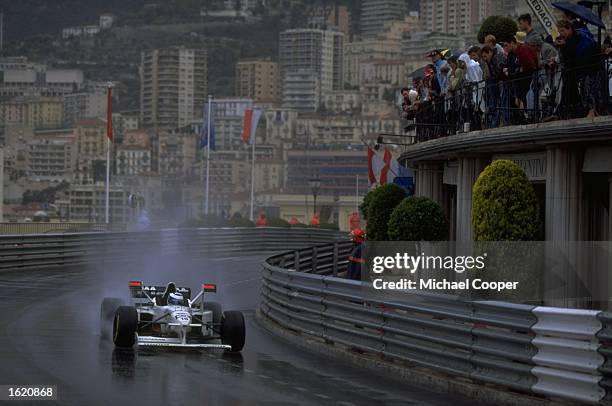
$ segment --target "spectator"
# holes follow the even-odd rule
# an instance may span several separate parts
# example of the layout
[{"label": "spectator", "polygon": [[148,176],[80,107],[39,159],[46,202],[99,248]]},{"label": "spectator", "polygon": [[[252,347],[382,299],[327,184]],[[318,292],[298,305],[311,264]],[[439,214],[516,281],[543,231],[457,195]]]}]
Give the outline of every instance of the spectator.
[{"label": "spectator", "polygon": [[[476,97],[475,104],[478,108],[478,111],[482,114],[485,110],[485,104],[484,95],[485,81],[488,76],[488,65],[482,60],[481,55],[481,48],[478,46],[472,46],[468,51],[468,55],[472,61],[478,63],[480,70],[480,79],[478,80]],[[481,128],[478,125],[477,128]]]},{"label": "spectator", "polygon": [[527,45],[533,38],[542,38],[540,34],[535,31],[532,26],[532,20],[531,16],[528,12],[527,14],[523,14],[519,16],[518,20],[518,24],[519,30],[525,32],[526,36],[524,41]]},{"label": "spectator", "polygon": [[555,44],[560,48],[561,62],[563,66],[563,89],[562,100],[563,112],[571,117],[579,116],[587,112],[587,117],[596,116],[596,101],[598,89],[598,82],[597,77],[601,70],[599,64],[599,50],[592,36],[584,35],[581,31],[577,30],[572,22],[567,20],[561,20],[556,24],[560,34]]},{"label": "spectator", "polygon": [[533,49],[523,44],[517,43],[516,38],[513,37],[503,42],[503,46],[507,53],[515,56],[516,60],[512,62],[517,63],[508,70],[509,77],[514,80],[514,94],[516,106],[522,114],[519,117],[521,122],[525,118],[524,113],[526,106],[526,97],[531,85],[534,74],[538,68],[538,55]]},{"label": "spectator", "polygon": [[449,133],[453,134],[457,132],[458,126],[458,121],[460,117],[459,110],[461,107],[462,92],[461,92],[465,75],[465,71],[459,64],[459,62],[456,56],[452,56],[447,60],[450,67],[449,86],[448,96],[446,102],[446,109],[448,112]]},{"label": "spectator", "polygon": [[[435,76],[432,80],[431,84],[432,90],[432,119],[431,124],[443,122],[445,113],[444,102],[448,88],[448,77],[450,73],[450,69],[444,58],[442,49],[431,50],[428,55],[431,57]],[[432,132],[440,131],[443,135],[445,131],[445,126],[437,129],[432,127]]]},{"label": "spectator", "polygon": [[351,231],[351,237],[353,244],[353,248],[349,256],[348,260],[349,262],[347,272],[347,278],[353,280],[361,280],[362,276],[362,267],[365,262],[363,258],[363,244],[365,241],[365,234],[362,229],[357,228]]},{"label": "spectator", "polygon": [[467,53],[464,53],[459,56],[459,61],[464,63],[466,67],[464,100],[465,110],[463,118],[470,126],[469,128],[465,127],[465,131],[480,129],[480,114],[478,94],[478,85],[483,79],[482,72],[478,63],[470,58]]},{"label": "spectator", "polygon": [[499,116],[498,103],[500,99],[501,92],[500,83],[502,66],[495,56],[495,49],[485,45],[481,51],[482,61],[487,64],[487,73],[485,79],[486,93],[485,102],[485,126],[488,128],[493,128],[498,126],[499,122]]},{"label": "spectator", "polygon": [[554,108],[560,103],[560,92],[556,91],[561,79],[558,69],[559,63],[559,54],[555,47],[538,37],[534,37],[526,44],[538,53],[540,62],[540,67],[537,73],[537,84],[533,86],[532,98],[533,98],[533,105],[541,105],[541,109],[544,117],[547,117],[547,121],[556,118]]}]

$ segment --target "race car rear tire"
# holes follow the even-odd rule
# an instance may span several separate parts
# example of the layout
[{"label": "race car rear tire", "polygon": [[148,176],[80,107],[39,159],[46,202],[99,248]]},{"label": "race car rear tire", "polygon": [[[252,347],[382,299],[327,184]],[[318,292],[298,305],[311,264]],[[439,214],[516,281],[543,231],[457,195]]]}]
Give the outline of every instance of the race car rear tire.
[{"label": "race car rear tire", "polygon": [[212,311],[213,316],[212,319],[213,324],[217,325],[221,323],[222,317],[222,306],[217,302],[204,302],[203,307],[203,309],[208,311]]},{"label": "race car rear tire", "polygon": [[107,337],[110,332],[111,322],[118,307],[120,307],[123,303],[122,299],[116,298],[107,298],[109,297],[103,299],[100,310],[100,333],[102,337]]},{"label": "race car rear tire", "polygon": [[221,337],[223,344],[230,345],[232,353],[241,351],[244,346],[245,340],[245,323],[243,314],[238,311],[227,311],[223,313],[221,324]]},{"label": "race car rear tire", "polygon": [[113,341],[116,346],[122,348],[129,348],[133,346],[135,342],[138,323],[138,314],[135,308],[130,306],[120,306],[115,313],[113,324]]}]

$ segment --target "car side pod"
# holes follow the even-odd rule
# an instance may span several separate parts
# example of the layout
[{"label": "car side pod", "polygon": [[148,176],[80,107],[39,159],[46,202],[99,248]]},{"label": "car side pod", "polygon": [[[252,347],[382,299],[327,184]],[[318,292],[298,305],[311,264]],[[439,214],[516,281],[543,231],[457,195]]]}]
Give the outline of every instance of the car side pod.
[{"label": "car side pod", "polygon": [[225,311],[222,316],[221,325],[221,337],[222,343],[231,346],[231,352],[238,352],[243,349],[245,342],[245,323],[243,314],[239,311]]},{"label": "car side pod", "polygon": [[116,311],[113,322],[113,342],[117,347],[124,348],[132,348],[136,340],[136,333],[138,325],[138,314],[136,309],[131,306],[119,306]]}]

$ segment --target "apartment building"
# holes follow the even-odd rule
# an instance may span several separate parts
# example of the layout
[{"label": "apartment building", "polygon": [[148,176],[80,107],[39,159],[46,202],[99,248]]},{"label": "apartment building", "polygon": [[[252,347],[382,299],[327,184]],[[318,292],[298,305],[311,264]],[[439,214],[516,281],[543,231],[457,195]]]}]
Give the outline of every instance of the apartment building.
[{"label": "apartment building", "polygon": [[344,33],[333,30],[311,29],[290,29],[280,33],[279,54],[280,71],[282,80],[283,94],[284,95],[287,78],[292,72],[310,70],[318,80],[310,82],[314,87],[317,82],[321,92],[343,89],[344,79],[343,59]]},{"label": "apartment building", "polygon": [[186,125],[193,119],[200,115],[207,96],[207,54],[206,50],[178,47],[149,50],[141,52],[141,64],[140,68],[141,84],[141,125],[146,126],[177,128]]},{"label": "apartment building", "polygon": [[250,98],[259,103],[276,103],[280,102],[280,76],[278,63],[272,61],[268,59],[251,59],[247,60],[240,60],[236,65],[235,88],[235,95],[242,98]]}]

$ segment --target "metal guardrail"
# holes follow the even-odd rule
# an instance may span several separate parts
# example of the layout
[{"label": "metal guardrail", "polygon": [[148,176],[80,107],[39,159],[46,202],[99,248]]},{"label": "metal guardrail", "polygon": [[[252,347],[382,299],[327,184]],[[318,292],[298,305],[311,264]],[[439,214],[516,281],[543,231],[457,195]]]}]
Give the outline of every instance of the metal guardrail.
[{"label": "metal guardrail", "polygon": [[490,384],[543,398],[568,400],[586,404],[610,404],[612,361],[612,314],[595,311],[539,307],[491,301],[466,301],[454,296],[427,292],[376,291],[369,284],[340,278],[350,246],[345,243],[336,243],[274,255],[263,263],[260,314],[283,328],[309,339],[319,339],[323,344],[350,350],[356,350],[365,357],[377,357],[407,367],[419,367],[482,384]]},{"label": "metal guardrail", "polygon": [[66,223],[44,222],[16,223],[7,222],[3,223],[0,223],[0,235],[9,234],[40,234],[66,232],[91,232],[114,231],[126,231],[126,224],[120,223],[113,223],[109,224],[105,223]]},{"label": "metal guardrail", "polygon": [[256,254],[325,243],[342,238],[341,234],[332,231],[311,229],[253,228],[186,229],[167,229],[143,232],[71,233],[32,235],[8,235],[0,236],[0,270],[33,269],[44,267],[62,267],[96,263],[104,263],[139,260],[154,255],[187,255],[194,257],[213,255],[232,255],[240,253],[249,253]]}]

